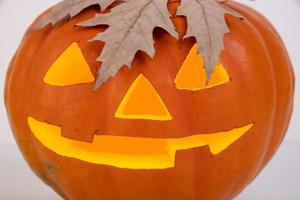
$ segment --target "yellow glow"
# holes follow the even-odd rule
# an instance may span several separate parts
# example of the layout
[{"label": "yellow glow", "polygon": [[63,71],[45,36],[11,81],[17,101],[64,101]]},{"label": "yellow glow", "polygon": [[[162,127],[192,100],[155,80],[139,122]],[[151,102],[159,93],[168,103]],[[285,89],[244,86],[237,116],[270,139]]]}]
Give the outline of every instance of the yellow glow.
[{"label": "yellow glow", "polygon": [[118,108],[115,114],[115,118],[132,119],[139,119],[160,120],[162,121],[167,120],[171,120],[172,118],[167,109],[164,103],[155,89],[147,79],[141,74],[140,74],[133,83],[130,87]]},{"label": "yellow glow", "polygon": [[87,162],[97,164],[102,164],[121,168],[136,169],[161,169],[170,168],[175,166],[175,156],[177,150],[184,150],[209,145],[209,148],[212,154],[218,154],[246,133],[254,124],[251,124],[228,131],[211,134],[198,134],[181,138],[171,138],[167,139],[159,138],[143,138],[105,135],[95,136],[93,142],[89,143],[68,139],[61,136],[61,127],[56,126],[41,122],[31,117],[28,117],[28,123],[31,130],[35,137],[47,148],[62,156],[78,159]]},{"label": "yellow glow", "polygon": [[44,78],[44,82],[50,85],[57,86],[67,86],[76,84],[87,83],[93,82],[95,78],[94,77],[91,72],[88,64],[85,59],[81,50],[78,44],[74,42],[63,52],[49,69],[46,74]]},{"label": "yellow glow", "polygon": [[197,54],[197,49],[198,47],[196,43],[192,48],[185,60],[178,73],[174,82],[175,82],[176,88],[179,89],[191,90],[195,91],[197,90],[209,88],[224,84],[225,83],[230,81],[230,79],[223,65],[219,63],[216,67],[214,72],[207,86],[206,83],[206,76],[204,66],[204,61],[203,57],[199,57]]}]

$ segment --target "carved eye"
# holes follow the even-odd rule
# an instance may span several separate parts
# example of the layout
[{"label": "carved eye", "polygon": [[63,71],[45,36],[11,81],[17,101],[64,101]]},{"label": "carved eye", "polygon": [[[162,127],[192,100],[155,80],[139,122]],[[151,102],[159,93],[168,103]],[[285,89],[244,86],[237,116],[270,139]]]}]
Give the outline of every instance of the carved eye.
[{"label": "carved eye", "polygon": [[197,48],[198,48],[197,44],[195,44],[190,51],[179,71],[174,81],[177,89],[182,90],[190,90],[195,91],[209,88],[224,84],[230,81],[230,78],[226,70],[222,64],[218,64],[215,69],[213,74],[207,86],[205,83],[206,81],[206,76],[204,66],[204,61],[203,57],[199,57],[197,54]]},{"label": "carved eye", "polygon": [[90,70],[90,68],[84,57],[82,52],[78,44],[74,42],[59,56],[49,69],[43,79],[44,82],[50,85],[55,86],[68,86],[77,84],[88,83],[93,82],[95,79]]}]

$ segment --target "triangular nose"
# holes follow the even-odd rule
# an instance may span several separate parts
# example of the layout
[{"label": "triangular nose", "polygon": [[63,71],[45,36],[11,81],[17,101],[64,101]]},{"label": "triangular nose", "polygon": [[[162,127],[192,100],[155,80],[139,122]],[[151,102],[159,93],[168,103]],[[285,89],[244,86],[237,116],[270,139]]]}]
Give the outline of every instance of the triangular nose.
[{"label": "triangular nose", "polygon": [[159,120],[164,121],[167,120],[171,120],[172,118],[167,109],[163,101],[155,89],[147,79],[141,73],[132,84],[126,94],[118,108],[115,114],[115,118],[132,119],[136,119]]}]

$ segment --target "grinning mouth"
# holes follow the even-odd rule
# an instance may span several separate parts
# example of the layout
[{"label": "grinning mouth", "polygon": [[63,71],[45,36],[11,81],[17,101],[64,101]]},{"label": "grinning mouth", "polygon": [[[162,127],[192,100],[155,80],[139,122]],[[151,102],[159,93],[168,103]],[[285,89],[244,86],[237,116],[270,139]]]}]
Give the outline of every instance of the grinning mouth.
[{"label": "grinning mouth", "polygon": [[90,163],[107,165],[121,168],[134,169],[163,169],[175,167],[175,161],[176,151],[181,150],[185,150],[204,146],[208,146],[211,153],[215,155],[220,153],[241,137],[253,127],[253,123],[227,131],[208,134],[197,134],[186,137],[178,138],[144,138],[108,135],[95,135],[92,143],[83,142],[66,138],[61,136],[61,127],[45,123],[37,120],[32,117],[28,117],[27,122],[33,134],[37,140],[47,148],[61,156],[78,159]]}]

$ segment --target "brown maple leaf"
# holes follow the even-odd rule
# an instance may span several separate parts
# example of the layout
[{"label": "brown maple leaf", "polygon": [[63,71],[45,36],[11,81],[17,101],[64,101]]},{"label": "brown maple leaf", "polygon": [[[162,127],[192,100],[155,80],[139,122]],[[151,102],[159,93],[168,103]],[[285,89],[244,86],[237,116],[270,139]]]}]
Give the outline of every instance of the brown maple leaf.
[{"label": "brown maple leaf", "polygon": [[[100,87],[109,77],[114,77],[120,68],[125,65],[130,68],[135,55],[139,50],[143,51],[151,57],[155,55],[154,43],[152,34],[155,27],[159,27],[164,29],[174,37],[178,38],[178,35],[171,20],[167,7],[168,0],[130,0],[113,8],[111,12],[103,14],[98,14],[93,18],[78,25],[86,27],[93,27],[99,25],[107,25],[110,27],[103,33],[99,33],[92,41],[99,40],[105,42],[105,46],[97,60],[103,62],[97,75],[99,75],[94,88]],[[195,37],[198,44],[198,56],[204,56],[205,63],[204,66],[206,70],[207,78],[206,82],[208,83],[216,65],[218,64],[221,51],[224,47],[224,36],[229,30],[224,16],[227,12],[241,18],[241,16],[233,11],[224,9],[217,0],[181,0],[181,4],[178,9],[177,15],[185,16],[187,19],[188,27],[186,37]],[[99,5],[103,11],[116,0],[64,0],[53,7],[48,15],[42,18],[39,23],[33,29],[39,29],[50,23],[54,25],[68,18],[71,18],[78,14],[84,9],[92,5]]]},{"label": "brown maple leaf", "polygon": [[110,77],[114,77],[120,68],[125,65],[130,67],[136,53],[140,50],[146,53],[151,57],[153,57],[155,53],[153,35],[153,31],[155,27],[160,27],[170,33],[173,37],[178,38],[178,35],[172,22],[167,7],[168,0],[130,0],[113,8],[111,12],[103,14],[98,14],[93,18],[85,22],[79,24],[80,26],[87,27],[91,27],[99,25],[109,25],[109,28],[104,33],[100,33],[93,39],[90,41],[97,41],[97,40],[105,42],[105,45],[101,53],[97,60],[103,62],[98,73],[98,78],[95,85],[95,89],[99,87]]},{"label": "brown maple leaf", "polygon": [[223,7],[215,0],[181,0],[181,4],[178,9],[177,14],[179,16],[186,16],[188,25],[187,33],[184,38],[195,37],[198,45],[198,56],[204,56],[204,65],[206,72],[206,76],[207,78],[206,83],[208,83],[214,71],[215,67],[219,62],[220,53],[224,47],[224,35],[229,32],[229,29],[226,22],[225,17],[225,13],[231,14],[237,17],[242,17],[233,11],[228,10]]},{"label": "brown maple leaf", "polygon": [[34,30],[42,28],[48,24],[52,24],[55,25],[63,20],[74,17],[78,14],[84,9],[92,5],[98,5],[101,7],[101,11],[105,9],[115,1],[116,0],[64,0],[56,5],[52,8],[49,15],[47,15],[40,20],[33,28],[33,30]]}]

